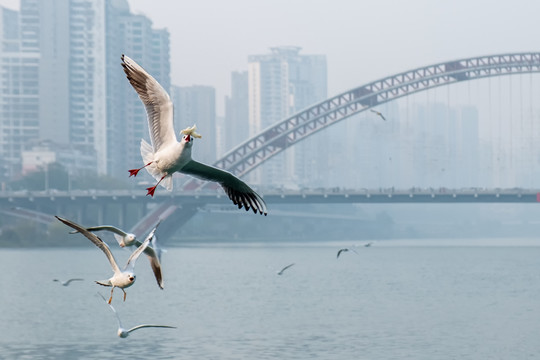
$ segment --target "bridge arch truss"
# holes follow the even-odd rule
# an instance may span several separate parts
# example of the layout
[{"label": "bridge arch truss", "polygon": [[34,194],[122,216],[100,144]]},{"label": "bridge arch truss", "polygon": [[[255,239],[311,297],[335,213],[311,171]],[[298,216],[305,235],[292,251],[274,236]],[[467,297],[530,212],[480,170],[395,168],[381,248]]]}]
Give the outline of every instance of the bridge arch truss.
[{"label": "bridge arch truss", "polygon": [[[526,52],[476,57],[445,62],[418,68],[380,79],[344,92],[303,110],[262,131],[234,148],[214,163],[216,167],[227,170],[240,177],[248,173],[275,155],[313,134],[340,121],[374,107],[396,99],[441,86],[466,81],[497,76],[540,72],[540,52]],[[202,187],[207,184],[191,178],[184,186],[185,190]]]}]

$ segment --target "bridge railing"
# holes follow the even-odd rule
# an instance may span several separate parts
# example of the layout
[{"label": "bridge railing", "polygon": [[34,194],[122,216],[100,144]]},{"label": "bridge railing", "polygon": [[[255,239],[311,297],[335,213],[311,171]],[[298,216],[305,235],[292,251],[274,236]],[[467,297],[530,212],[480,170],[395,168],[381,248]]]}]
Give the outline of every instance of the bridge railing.
[{"label": "bridge railing", "polygon": [[[454,189],[444,187],[432,188],[413,187],[405,189],[397,188],[369,188],[354,189],[337,187],[329,188],[313,188],[293,189],[270,187],[266,187],[258,189],[264,197],[295,195],[345,194],[354,195],[370,194],[374,195],[379,194],[414,194],[418,195],[435,194],[511,194],[535,194],[540,193],[540,189],[518,188],[520,187],[508,188],[487,188],[475,187]],[[81,198],[109,198],[113,201],[122,198],[141,199],[148,198],[144,193],[137,189],[130,190],[78,190],[62,191],[58,190],[32,191],[27,190],[17,191],[0,191],[0,199],[20,199],[47,198],[53,201],[57,198],[70,198],[74,200]],[[208,197],[227,197],[221,189],[212,189],[200,188],[194,191],[178,191],[157,193],[153,199],[162,200],[177,197],[189,198]],[[152,198],[147,201],[151,202]]]}]

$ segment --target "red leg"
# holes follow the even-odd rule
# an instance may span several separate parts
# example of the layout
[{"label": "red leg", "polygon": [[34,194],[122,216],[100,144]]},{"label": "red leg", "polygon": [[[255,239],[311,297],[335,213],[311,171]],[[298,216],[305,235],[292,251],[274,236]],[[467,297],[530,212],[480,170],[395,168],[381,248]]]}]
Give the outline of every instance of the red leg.
[{"label": "red leg", "polygon": [[147,192],[148,191],[146,196],[151,195],[153,197],[156,189],[159,184],[167,175],[164,175],[158,182],[155,186],[147,188]]},{"label": "red leg", "polygon": [[124,292],[124,302],[125,302],[127,294],[126,293],[124,289],[121,290]]},{"label": "red leg", "polygon": [[149,163],[140,168],[136,169],[134,169],[128,170],[130,174],[130,176],[128,177],[135,176],[133,177],[137,176],[138,172],[142,169],[150,165],[151,164],[153,163],[151,162],[149,162]]},{"label": "red leg", "polygon": [[114,285],[111,290],[111,294],[109,299],[108,302],[110,305],[111,303],[114,289]]}]

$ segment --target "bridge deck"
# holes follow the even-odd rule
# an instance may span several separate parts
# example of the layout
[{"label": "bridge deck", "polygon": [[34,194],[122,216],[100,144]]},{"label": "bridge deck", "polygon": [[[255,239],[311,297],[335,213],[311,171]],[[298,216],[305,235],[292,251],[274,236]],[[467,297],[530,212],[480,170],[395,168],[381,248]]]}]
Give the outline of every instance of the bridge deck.
[{"label": "bridge deck", "polygon": [[[376,190],[349,191],[345,190],[297,191],[275,191],[263,192],[265,201],[269,204],[330,203],[521,203],[535,203],[540,201],[540,190],[523,189],[470,191],[444,189],[444,191]],[[0,192],[0,207],[13,207],[17,206],[30,207],[34,204],[77,203],[85,204],[92,203],[98,204],[109,203],[159,203],[165,200],[177,200],[179,204],[230,204],[230,199],[220,190],[212,191],[170,193],[162,191],[153,198],[147,198],[140,190],[104,191],[46,191]]]}]

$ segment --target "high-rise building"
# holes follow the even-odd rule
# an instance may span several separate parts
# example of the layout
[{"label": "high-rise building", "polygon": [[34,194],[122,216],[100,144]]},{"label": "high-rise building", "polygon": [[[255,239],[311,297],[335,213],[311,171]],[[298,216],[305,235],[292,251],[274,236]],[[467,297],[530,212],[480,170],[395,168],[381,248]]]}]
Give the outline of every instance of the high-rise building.
[{"label": "high-rise building", "polygon": [[105,175],[108,155],[106,143],[107,134],[106,99],[105,26],[105,1],[75,0],[64,1],[58,0],[35,1],[31,0],[21,0],[21,19],[26,18],[28,13],[27,31],[21,26],[22,35],[28,34],[26,46],[30,52],[37,48],[40,54],[40,137],[44,140],[52,140],[61,144],[70,144],[86,153],[95,153],[97,172]]},{"label": "high-rise building", "polygon": [[[270,54],[248,56],[249,112],[249,127],[251,136],[307,107],[325,99],[327,95],[327,82],[326,59],[325,55],[299,55],[301,47],[286,46],[271,48]],[[270,161],[265,164],[263,169],[255,171],[252,177],[254,183],[269,185],[298,185],[305,186],[309,184],[315,172],[319,172],[316,162],[311,160],[319,157],[321,149],[315,144],[314,139],[308,139],[276,156]]]},{"label": "high-rise building", "polygon": [[214,163],[217,159],[216,132],[215,88],[209,86],[193,85],[195,86],[181,87],[176,86],[173,91],[174,99],[175,129],[179,131],[189,126],[196,125],[198,133],[202,134],[202,139],[196,139],[192,152],[193,158],[198,161],[210,164]]},{"label": "high-rise building", "polygon": [[38,81],[39,67],[39,53],[21,52],[21,34],[19,24],[23,20],[19,12],[0,7],[0,156],[2,160],[0,166],[0,182],[4,182],[19,175],[22,170],[22,159],[21,154],[31,143],[39,138],[39,85]]},{"label": "high-rise building", "polygon": [[248,74],[247,70],[240,72],[232,72],[231,77],[231,95],[226,97],[225,102],[225,117],[223,129],[224,140],[223,143],[225,153],[235,147],[249,138],[249,129]]},{"label": "high-rise building", "polygon": [[2,77],[0,100],[2,114],[0,128],[0,150],[5,164],[15,164],[7,176],[13,177],[20,170],[21,154],[29,140],[52,141],[63,148],[70,147],[77,153],[84,154],[79,162],[70,162],[79,168],[92,169],[101,174],[125,176],[128,168],[141,164],[140,138],[149,139],[145,108],[123,74],[119,56],[124,53],[136,60],[169,91],[169,33],[165,30],[155,30],[147,16],[131,14],[126,0],[21,0],[20,12],[2,9],[0,37],[1,42],[0,69]]},{"label": "high-rise building", "polygon": [[140,143],[142,138],[150,143],[149,133],[145,108],[132,87],[127,80],[121,66],[121,55],[125,54],[134,60],[158,81],[166,91],[170,92],[170,73],[169,34],[167,30],[159,29],[153,29],[151,20],[145,16],[131,14],[127,0],[115,0],[107,3],[107,49],[106,53],[107,65],[107,146],[110,153],[108,157],[107,173],[121,178],[126,176],[128,168],[141,167]]}]

